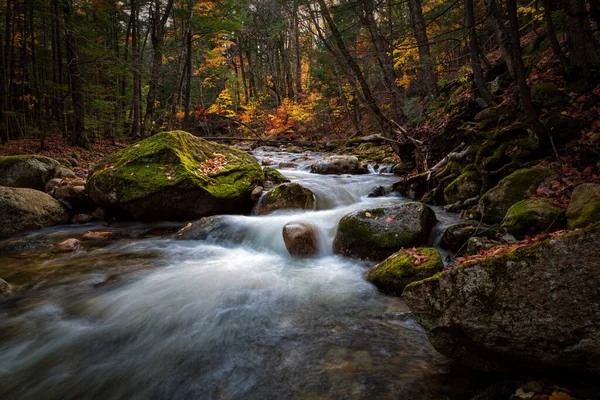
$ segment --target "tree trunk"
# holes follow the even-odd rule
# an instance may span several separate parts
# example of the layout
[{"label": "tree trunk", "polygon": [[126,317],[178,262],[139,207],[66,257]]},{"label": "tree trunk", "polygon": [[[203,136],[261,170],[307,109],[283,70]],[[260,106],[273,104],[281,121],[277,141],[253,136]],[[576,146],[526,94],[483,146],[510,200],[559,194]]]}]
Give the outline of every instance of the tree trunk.
[{"label": "tree trunk", "polygon": [[426,31],[426,25],[423,17],[421,0],[409,0],[408,3],[410,11],[410,17],[413,30],[414,36],[417,41],[421,70],[423,78],[423,81],[427,89],[428,94],[432,97],[436,97],[438,93],[437,80]]},{"label": "tree trunk", "polygon": [[568,16],[568,24],[567,28],[568,34],[569,58],[571,70],[580,74],[588,81],[591,77],[591,69],[595,62],[595,57],[594,40],[590,30],[589,23],[587,17],[587,11],[584,0],[567,0],[567,5],[566,9]]},{"label": "tree trunk", "polygon": [[63,8],[65,27],[65,40],[71,91],[71,95],[73,103],[74,119],[74,130],[72,140],[74,144],[81,146],[88,146],[88,140],[85,125],[85,111],[83,87],[80,70],[77,45],[72,33],[72,7],[71,0],[66,0],[63,4]]},{"label": "tree trunk", "polygon": [[469,47],[474,80],[481,96],[488,105],[493,105],[494,101],[493,97],[488,88],[483,76],[483,73],[480,61],[480,55],[481,53],[477,38],[475,27],[475,21],[473,5],[473,0],[465,0],[466,22],[466,26],[469,32]]},{"label": "tree trunk", "polygon": [[294,2],[293,19],[293,38],[295,54],[294,61],[295,88],[294,96],[297,101],[299,96],[302,92],[302,72],[301,55],[299,26],[298,11],[298,3],[297,1]]},{"label": "tree trunk", "polygon": [[131,35],[132,39],[132,60],[133,78],[132,119],[131,136],[137,140],[140,136],[140,129],[139,125],[140,117],[140,96],[141,98],[140,84],[141,80],[140,65],[139,36],[139,22],[138,18],[139,10],[137,1],[133,0],[131,2],[131,9],[132,31]]},{"label": "tree trunk", "polygon": [[496,38],[509,72],[512,77],[516,78],[512,57],[512,49],[510,37],[508,30],[506,27],[504,15],[503,11],[495,0],[486,0],[489,15],[491,16],[491,20],[494,27]]},{"label": "tree trunk", "polygon": [[552,18],[552,7],[551,0],[543,0],[544,14],[544,19],[546,23],[546,29],[553,51],[553,52],[559,61],[563,72],[567,73],[568,71],[567,61],[556,35],[556,32]]},{"label": "tree trunk", "polygon": [[521,105],[527,117],[530,126],[539,140],[541,149],[551,144],[550,138],[548,134],[544,129],[533,106],[531,99],[531,92],[526,80],[526,74],[524,64],[523,64],[518,21],[516,0],[506,0],[509,23],[509,30],[511,45],[514,70],[517,78],[519,89]]}]

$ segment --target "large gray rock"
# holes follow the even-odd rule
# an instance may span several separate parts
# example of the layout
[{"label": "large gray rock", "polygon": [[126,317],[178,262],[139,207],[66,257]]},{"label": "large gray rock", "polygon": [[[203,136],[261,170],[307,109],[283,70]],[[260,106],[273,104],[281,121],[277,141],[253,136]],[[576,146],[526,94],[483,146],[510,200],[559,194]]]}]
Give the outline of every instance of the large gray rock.
[{"label": "large gray rock", "polygon": [[97,165],[88,178],[86,187],[89,195],[96,204],[106,208],[126,212],[138,220],[183,220],[200,218],[209,215],[232,213],[250,213],[252,206],[251,191],[264,180],[262,168],[253,157],[237,149],[207,141],[183,131],[161,132],[153,136],[112,155]]},{"label": "large gray rock", "polygon": [[368,173],[368,168],[362,164],[356,156],[342,155],[337,155],[335,156],[331,156],[324,160],[318,162],[311,165],[311,172],[319,174],[364,174]]},{"label": "large gray rock", "polygon": [[280,185],[269,191],[260,199],[256,212],[259,215],[267,214],[274,211],[282,209],[296,209],[311,210],[315,207],[316,198],[313,192],[299,184],[295,183],[286,183]]},{"label": "large gray rock", "polygon": [[570,229],[586,227],[590,224],[600,221],[600,184],[584,183],[576,187],[571,194],[571,199],[568,207],[566,213],[568,220],[568,226]]},{"label": "large gray rock", "polygon": [[515,203],[507,212],[502,222],[501,227],[518,239],[522,239],[525,236],[534,236],[539,233],[548,232],[552,232],[566,228],[567,222],[564,210],[560,207],[554,205],[552,200],[547,198],[532,198]]},{"label": "large gray rock", "polygon": [[240,243],[244,240],[247,230],[244,226],[235,224],[231,217],[224,215],[217,215],[203,218],[187,225],[171,236],[177,240],[210,240],[222,242],[226,241],[234,243]]},{"label": "large gray rock", "polygon": [[36,155],[22,155],[14,156],[0,157],[0,185],[4,186],[22,188],[28,188],[45,191],[46,183],[55,178],[75,178],[76,176],[72,171],[64,167],[57,161],[47,157]]},{"label": "large gray rock", "polygon": [[473,261],[447,270],[430,278],[408,285],[402,295],[420,324],[424,327],[433,346],[441,353],[466,365],[487,370],[534,367],[562,368],[600,374],[600,261],[600,253],[597,248],[600,241],[600,223],[587,229],[544,241],[502,256]]},{"label": "large gray rock", "polygon": [[536,192],[539,187],[548,183],[551,181],[560,179],[557,173],[547,168],[527,168],[518,170],[503,179],[493,188],[484,194],[480,200],[479,207],[483,215],[483,221],[490,224],[493,224],[501,222],[509,208],[514,204],[529,197]]},{"label": "large gray rock", "polygon": [[59,202],[43,192],[34,189],[16,188],[12,188],[0,186],[0,238],[9,237],[28,231],[42,228],[58,224],[69,222],[69,214],[63,205]]},{"label": "large gray rock", "polygon": [[348,257],[366,260],[381,261],[404,247],[427,244],[430,233],[437,222],[435,214],[431,208],[418,202],[409,203],[382,208],[358,210],[345,216],[340,221],[333,245],[334,252]]},{"label": "large gray rock", "polygon": [[317,233],[315,229],[312,225],[304,223],[289,223],[284,226],[282,231],[284,242],[288,251],[293,257],[304,258],[310,257],[316,255],[319,249],[318,244]]}]

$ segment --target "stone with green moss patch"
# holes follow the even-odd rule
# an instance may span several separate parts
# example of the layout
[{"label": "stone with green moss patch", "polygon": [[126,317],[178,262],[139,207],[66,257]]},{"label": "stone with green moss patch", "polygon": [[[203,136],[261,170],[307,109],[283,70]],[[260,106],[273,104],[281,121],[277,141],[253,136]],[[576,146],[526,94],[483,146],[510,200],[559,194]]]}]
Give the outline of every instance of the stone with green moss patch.
[{"label": "stone with green moss patch", "polygon": [[444,266],[440,253],[434,248],[417,248],[416,253],[419,257],[402,250],[392,255],[382,262],[371,268],[366,274],[366,278],[376,286],[381,291],[395,295],[400,296],[405,286],[412,282],[424,279],[434,275],[443,270]]},{"label": "stone with green moss patch", "polygon": [[544,108],[548,107],[552,107],[560,104],[562,100],[561,94],[556,84],[549,82],[544,83],[536,84],[531,87],[531,94],[532,102],[536,105]]},{"label": "stone with green moss patch", "polygon": [[441,246],[454,252],[464,252],[468,241],[471,237],[478,236],[486,237],[492,239],[496,237],[497,230],[495,228],[477,221],[472,220],[451,225],[446,228],[442,236],[441,242]]},{"label": "stone with green moss patch", "polygon": [[552,232],[566,228],[566,219],[564,211],[561,207],[554,205],[551,199],[543,198],[532,198],[515,203],[507,212],[502,222],[501,227],[520,240],[526,235],[531,236],[544,232]]},{"label": "stone with green moss patch", "polygon": [[269,181],[276,184],[277,184],[289,182],[291,181],[283,175],[280,171],[272,167],[264,167],[263,172],[264,170],[265,181]]},{"label": "stone with green moss patch", "polygon": [[0,185],[9,187],[28,188],[44,191],[46,183],[52,179],[57,178],[75,178],[76,176],[73,172],[54,159],[48,157],[37,155],[21,155],[17,156],[10,156],[0,157]]},{"label": "stone with green moss patch", "polygon": [[257,214],[261,215],[282,209],[296,209],[311,210],[314,208],[316,200],[314,193],[310,190],[297,183],[285,183],[287,184],[282,184],[269,191],[261,198],[257,208]]},{"label": "stone with green moss patch", "polygon": [[125,211],[138,220],[181,219],[189,219],[221,213],[245,213],[250,211],[252,206],[250,195],[255,186],[263,182],[264,178],[262,168],[253,157],[235,148],[210,142],[182,131],[160,133],[126,148],[104,160],[89,174],[87,188],[91,198],[100,205]]},{"label": "stone with green moss patch", "polygon": [[450,183],[444,190],[444,200],[449,204],[453,204],[457,202],[462,202],[478,195],[481,189],[481,179],[479,173],[475,170],[471,170],[463,173]]},{"label": "stone with green moss patch", "polygon": [[405,204],[375,209],[366,209],[350,213],[341,219],[334,241],[334,252],[345,256],[358,259],[379,261],[386,258],[403,247],[416,246],[427,243],[428,237],[433,227],[437,222],[435,214],[431,208],[419,202],[413,202]]},{"label": "stone with green moss patch", "polygon": [[525,199],[536,192],[539,187],[553,180],[559,179],[558,174],[547,168],[535,168],[529,168],[521,169],[502,179],[498,184],[483,195],[479,203],[480,211],[482,212],[484,222],[492,224],[501,222],[509,208],[514,204],[521,200]]},{"label": "stone with green moss patch", "polygon": [[576,187],[573,191],[569,205],[566,212],[568,220],[568,226],[570,229],[581,228],[600,221],[600,184],[585,183]]}]

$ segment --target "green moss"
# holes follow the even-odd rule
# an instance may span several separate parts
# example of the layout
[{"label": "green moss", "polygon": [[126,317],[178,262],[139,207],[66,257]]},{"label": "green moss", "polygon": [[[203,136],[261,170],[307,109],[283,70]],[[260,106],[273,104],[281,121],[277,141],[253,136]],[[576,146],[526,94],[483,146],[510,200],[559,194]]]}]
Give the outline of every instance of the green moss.
[{"label": "green moss", "polygon": [[561,96],[560,92],[558,88],[555,84],[550,82],[536,84],[531,87],[531,93],[532,101],[536,104],[542,107],[551,107],[560,104],[561,100]]},{"label": "green moss", "polygon": [[265,180],[270,181],[277,184],[282,183],[289,182],[290,180],[286,178],[283,174],[276,169],[272,167],[266,167],[263,169],[265,177]]},{"label": "green moss", "polygon": [[409,231],[388,232],[380,231],[367,222],[352,216],[347,216],[340,221],[338,229],[346,236],[354,238],[360,238],[360,246],[366,249],[396,249],[400,247],[405,243],[413,243],[418,237],[417,233]]},{"label": "green moss", "polygon": [[25,162],[31,160],[36,160],[41,162],[47,164],[55,166],[60,166],[59,162],[51,158],[43,156],[37,155],[18,155],[14,156],[6,156],[0,157],[0,169],[8,168],[13,165],[18,163]]},{"label": "green moss", "polygon": [[571,201],[567,210],[568,226],[570,229],[581,228],[600,221],[600,197],[598,197],[598,193],[600,193],[600,185],[589,183],[588,183],[577,186],[572,195]]},{"label": "green moss", "polygon": [[502,226],[510,233],[520,238],[526,235],[534,235],[538,233],[549,231],[555,231],[566,227],[566,221],[563,209],[552,204],[552,200],[541,198],[534,198],[520,201],[514,204],[508,211],[503,221]]},{"label": "green moss", "polygon": [[[254,183],[262,182],[264,178],[262,169],[254,159],[245,153],[230,147],[209,142],[183,131],[173,131],[160,133],[111,156],[93,171],[88,180],[89,185],[102,178],[114,180],[118,199],[124,203],[148,196],[166,187],[172,186],[182,189],[202,188],[216,198],[233,198],[240,195]],[[206,175],[201,170],[202,163],[215,157],[215,154],[222,154],[228,160],[217,172]]]},{"label": "green moss", "polygon": [[463,173],[446,187],[443,192],[445,201],[450,204],[460,201],[464,201],[478,195],[481,187],[481,179],[479,173],[473,170],[468,170]]},{"label": "green moss", "polygon": [[405,286],[413,281],[422,279],[430,276],[443,270],[443,264],[440,253],[435,248],[418,248],[417,252],[428,257],[428,260],[418,265],[414,264],[416,258],[412,255],[408,254],[403,250],[396,253],[384,261],[370,269],[366,274],[366,278],[381,290],[392,294],[399,295],[401,294]]}]

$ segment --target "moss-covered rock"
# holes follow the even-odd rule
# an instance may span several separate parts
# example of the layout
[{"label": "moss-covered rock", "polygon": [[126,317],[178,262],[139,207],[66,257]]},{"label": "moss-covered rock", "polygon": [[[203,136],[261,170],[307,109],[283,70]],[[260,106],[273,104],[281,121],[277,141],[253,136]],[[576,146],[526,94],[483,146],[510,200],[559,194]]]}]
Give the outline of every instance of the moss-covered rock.
[{"label": "moss-covered rock", "polygon": [[12,156],[0,157],[0,185],[3,186],[23,188],[29,188],[44,191],[46,183],[52,179],[57,178],[75,178],[76,176],[72,171],[66,168],[57,161],[48,157],[36,155],[21,155],[17,156]]},{"label": "moss-covered rock", "polygon": [[63,205],[45,193],[37,190],[24,188],[12,188],[0,186],[0,238],[9,237],[28,231],[42,228],[58,224],[69,222],[69,215]]},{"label": "moss-covered rock", "polygon": [[295,183],[287,183],[278,186],[266,193],[260,200],[256,211],[258,215],[262,215],[281,209],[296,209],[311,210],[315,207],[316,198],[313,192],[299,184]]},{"label": "moss-covered rock", "polygon": [[272,167],[266,167],[262,170],[264,171],[265,181],[269,181],[275,184],[286,183],[291,181],[287,178],[280,172],[276,169]]},{"label": "moss-covered rock", "polygon": [[507,212],[502,222],[501,227],[520,240],[526,235],[531,236],[544,232],[552,232],[566,228],[566,218],[564,210],[560,207],[553,205],[552,199],[542,198],[532,198],[515,203]]},{"label": "moss-covered rock", "polygon": [[560,104],[562,100],[561,94],[556,84],[549,82],[544,83],[536,84],[531,87],[531,94],[532,102],[536,105],[542,108],[552,107]]},{"label": "moss-covered rock", "polygon": [[501,222],[509,208],[518,201],[525,199],[536,192],[539,187],[553,180],[559,179],[558,174],[547,168],[535,168],[529,168],[521,169],[502,179],[498,184],[483,195],[479,203],[479,207],[485,222],[492,224]]},{"label": "moss-covered rock", "polygon": [[415,281],[422,280],[442,271],[444,266],[440,253],[434,248],[417,248],[416,253],[421,259],[418,258],[404,250],[401,250],[370,269],[366,274],[366,278],[376,286],[381,291],[395,295],[400,296],[405,286]]},{"label": "moss-covered rock", "polygon": [[190,219],[220,213],[243,213],[250,212],[252,205],[250,195],[255,186],[264,180],[262,168],[253,157],[235,148],[210,142],[182,131],[160,133],[127,148],[102,161],[90,174],[87,181],[88,193],[95,202],[103,206],[124,210],[138,220],[181,219]]},{"label": "moss-covered rock", "polygon": [[600,324],[600,294],[598,290],[600,283],[600,253],[597,248],[600,241],[600,223],[591,227],[514,250],[508,254],[476,260],[448,269],[432,277],[408,285],[402,295],[419,323],[427,332],[430,342],[440,353],[472,367],[490,370],[522,368],[560,368],[575,372],[600,373],[600,335],[597,328]]},{"label": "moss-covered rock", "polygon": [[454,252],[457,252],[466,250],[466,244],[471,237],[477,236],[481,236],[489,238],[493,238],[496,236],[497,230],[492,227],[477,221],[467,221],[465,222],[451,225],[446,228],[442,236],[441,242],[441,246]]},{"label": "moss-covered rock", "polygon": [[501,244],[499,241],[493,240],[487,237],[470,237],[467,242],[466,254],[471,255],[479,254],[478,253],[483,250],[487,250],[497,246]]},{"label": "moss-covered rock", "polygon": [[585,183],[576,187],[572,193],[570,202],[566,212],[568,220],[568,225],[569,229],[580,228],[585,227],[593,223],[600,221],[600,184]]},{"label": "moss-covered rock", "polygon": [[471,170],[463,173],[454,180],[445,188],[443,192],[446,203],[451,204],[458,202],[462,202],[466,200],[477,196],[481,189],[481,178],[479,174],[476,170]]},{"label": "moss-covered rock", "polygon": [[430,233],[437,222],[434,211],[423,203],[412,202],[406,204],[374,209],[366,209],[350,213],[341,219],[333,244],[334,252],[348,257],[366,260],[382,261],[403,247],[416,246],[426,244]]}]

